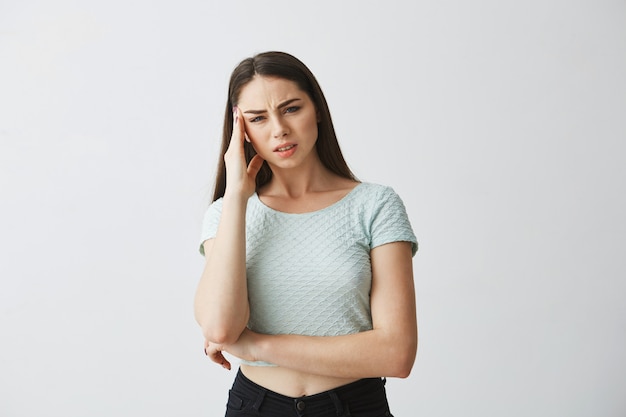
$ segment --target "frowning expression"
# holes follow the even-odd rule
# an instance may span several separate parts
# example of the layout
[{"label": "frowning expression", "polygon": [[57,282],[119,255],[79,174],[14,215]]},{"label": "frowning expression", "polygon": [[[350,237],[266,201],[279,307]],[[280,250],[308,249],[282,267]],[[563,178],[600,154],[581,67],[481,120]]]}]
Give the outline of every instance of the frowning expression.
[{"label": "frowning expression", "polygon": [[256,152],[268,162],[272,168],[293,168],[303,164],[318,160],[315,145],[318,134],[318,117],[315,105],[307,93],[301,90],[295,82],[281,78],[257,76],[243,87],[239,96],[238,106],[243,115],[246,132]]}]

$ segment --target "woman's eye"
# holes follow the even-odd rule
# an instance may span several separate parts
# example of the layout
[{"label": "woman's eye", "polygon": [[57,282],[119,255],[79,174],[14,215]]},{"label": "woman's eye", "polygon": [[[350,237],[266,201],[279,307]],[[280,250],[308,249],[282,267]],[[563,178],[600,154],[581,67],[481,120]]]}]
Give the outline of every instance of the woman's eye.
[{"label": "woman's eye", "polygon": [[259,122],[263,120],[263,116],[259,116],[255,117],[249,120],[251,123],[255,123]]},{"label": "woman's eye", "polygon": [[286,108],[285,112],[287,113],[291,113],[295,112],[301,108],[297,106],[292,106],[287,108]]}]

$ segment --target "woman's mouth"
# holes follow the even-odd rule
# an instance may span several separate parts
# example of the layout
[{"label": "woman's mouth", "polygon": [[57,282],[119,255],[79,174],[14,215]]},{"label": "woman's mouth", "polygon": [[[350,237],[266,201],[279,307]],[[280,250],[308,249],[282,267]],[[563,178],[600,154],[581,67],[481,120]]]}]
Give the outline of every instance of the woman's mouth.
[{"label": "woman's mouth", "polygon": [[278,154],[278,156],[282,158],[286,158],[294,154],[297,148],[297,144],[286,144],[275,149],[274,152]]}]

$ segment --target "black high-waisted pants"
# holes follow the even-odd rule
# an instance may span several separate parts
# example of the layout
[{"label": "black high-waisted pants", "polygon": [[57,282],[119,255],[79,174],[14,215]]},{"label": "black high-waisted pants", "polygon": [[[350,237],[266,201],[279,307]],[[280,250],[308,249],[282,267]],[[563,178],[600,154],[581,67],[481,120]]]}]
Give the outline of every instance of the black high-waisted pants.
[{"label": "black high-waisted pants", "polygon": [[367,378],[327,391],[313,395],[296,398],[285,396],[266,389],[250,380],[239,370],[229,394],[227,406],[226,417],[370,417],[391,417],[385,391],[385,379],[377,378]]}]

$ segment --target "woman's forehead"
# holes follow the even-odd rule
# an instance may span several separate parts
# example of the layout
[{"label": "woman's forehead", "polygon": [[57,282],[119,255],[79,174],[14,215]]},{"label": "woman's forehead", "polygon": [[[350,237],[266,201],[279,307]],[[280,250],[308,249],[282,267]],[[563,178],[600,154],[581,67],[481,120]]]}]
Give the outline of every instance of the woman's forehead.
[{"label": "woman's forehead", "polygon": [[309,96],[300,89],[298,85],[293,81],[278,77],[272,77],[256,75],[252,80],[243,87],[240,93],[238,103],[239,107],[254,107],[272,105],[276,106],[286,100],[297,98],[304,98]]}]

